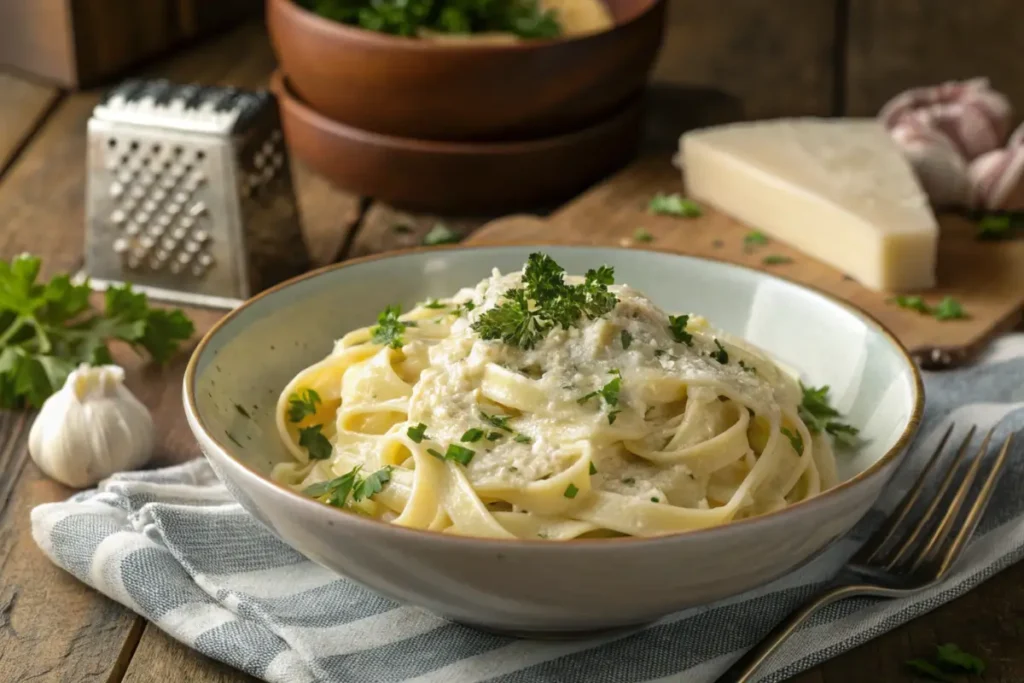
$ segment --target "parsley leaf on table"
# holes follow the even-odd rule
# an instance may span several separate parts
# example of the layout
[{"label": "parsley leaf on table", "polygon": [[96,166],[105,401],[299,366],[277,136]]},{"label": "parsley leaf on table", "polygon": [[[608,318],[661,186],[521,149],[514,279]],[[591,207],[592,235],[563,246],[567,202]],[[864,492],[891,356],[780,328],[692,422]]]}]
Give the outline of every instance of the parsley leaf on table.
[{"label": "parsley leaf on table", "polygon": [[699,205],[691,200],[684,198],[678,193],[667,194],[663,193],[658,193],[648,202],[648,211],[653,214],[674,216],[685,218],[695,218],[703,215],[703,211]]},{"label": "parsley leaf on table", "polygon": [[941,668],[948,670],[955,670],[978,674],[984,673],[986,666],[984,661],[980,658],[964,651],[953,642],[937,646],[936,660]]},{"label": "parsley leaf on table", "polygon": [[437,246],[447,244],[454,244],[461,241],[461,236],[442,223],[436,223],[432,229],[423,237],[422,244],[426,246]]},{"label": "parsley leaf on table", "polygon": [[753,231],[744,236],[744,243],[745,247],[761,246],[767,244],[769,241],[768,237],[763,233],[759,231]]},{"label": "parsley leaf on table", "polygon": [[183,342],[193,335],[194,327],[183,311],[150,308],[145,295],[135,292],[128,284],[107,288],[103,311],[96,311],[89,304],[91,289],[87,283],[74,284],[67,274],[54,276],[49,282],[37,282],[41,265],[39,257],[23,255],[8,261],[0,260],[0,408],[39,407],[50,395],[61,387],[70,373],[81,363],[96,365],[112,363],[112,358],[108,344],[112,341],[123,341],[139,352],[144,352],[158,363],[166,363]]},{"label": "parsley leaf on table", "polygon": [[924,659],[912,659],[905,662],[906,667],[915,673],[936,681],[940,681],[944,683],[955,683],[955,679],[945,673],[934,664]]},{"label": "parsley leaf on table", "polygon": [[653,241],[654,237],[650,232],[643,228],[637,228],[633,234],[633,239],[635,242],[648,243]]},{"label": "parsley leaf on table", "polygon": [[935,307],[931,306],[924,301],[922,297],[915,295],[899,295],[888,300],[902,308],[913,310],[925,315],[930,315],[940,321],[965,319],[969,317],[960,302],[954,298],[949,296],[944,297]]}]

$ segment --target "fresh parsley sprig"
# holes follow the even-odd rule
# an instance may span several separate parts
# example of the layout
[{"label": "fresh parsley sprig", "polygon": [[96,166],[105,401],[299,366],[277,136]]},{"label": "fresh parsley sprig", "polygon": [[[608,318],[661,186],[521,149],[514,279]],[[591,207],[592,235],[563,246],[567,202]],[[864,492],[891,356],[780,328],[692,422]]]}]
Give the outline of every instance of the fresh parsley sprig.
[{"label": "fresh parsley sprig", "polygon": [[318,392],[312,389],[305,389],[300,392],[292,393],[289,397],[288,417],[290,422],[295,423],[301,422],[305,417],[314,415],[317,410],[317,405],[322,402]]},{"label": "fresh parsley sprig", "polygon": [[144,294],[136,292],[127,284],[108,288],[105,293],[103,311],[96,311],[89,304],[91,289],[88,283],[74,284],[67,274],[57,275],[47,282],[38,282],[42,260],[32,255],[21,255],[9,261],[0,260],[0,408],[38,407],[66,381],[68,375],[80,364],[102,365],[113,363],[109,347],[110,341],[122,341],[161,364],[167,363],[183,342],[194,334],[194,325],[183,311],[151,308]]},{"label": "fresh parsley sprig", "polygon": [[613,424],[617,416],[622,410],[617,408],[619,401],[619,396],[621,389],[621,373],[617,370],[612,370],[614,377],[600,389],[589,393],[578,399],[577,402],[582,405],[594,398],[600,397],[604,404],[613,409],[608,412],[608,418],[609,424]]},{"label": "fresh parsley sprig", "polygon": [[535,253],[529,256],[523,275],[523,287],[508,290],[500,304],[483,313],[473,324],[473,328],[484,340],[500,340],[510,345],[525,349],[533,348],[550,331],[557,327],[568,329],[577,325],[581,319],[593,319],[608,314],[617,303],[617,298],[607,287],[615,282],[613,268],[605,266],[587,271],[583,285],[570,285],[564,282],[564,269],[548,255]]},{"label": "fresh parsley sprig", "polygon": [[370,329],[371,339],[373,343],[397,349],[401,348],[404,343],[403,334],[408,327],[417,327],[415,322],[400,321],[401,307],[397,305],[389,305],[378,316],[377,325]]},{"label": "fresh parsley sprig", "polygon": [[855,445],[859,430],[851,425],[840,422],[833,418],[841,417],[839,412],[831,406],[829,399],[829,386],[825,385],[819,388],[807,387],[801,383],[800,386],[803,394],[801,404],[798,410],[799,415],[812,433],[819,433],[823,431],[832,435],[838,444],[846,446]]},{"label": "fresh parsley sprig", "polygon": [[392,466],[387,466],[365,477],[360,476],[361,466],[357,465],[347,473],[336,478],[314,484],[304,489],[303,493],[311,497],[321,499],[330,505],[341,508],[345,507],[351,494],[351,500],[355,502],[370,498],[383,490],[383,486],[391,480]]}]

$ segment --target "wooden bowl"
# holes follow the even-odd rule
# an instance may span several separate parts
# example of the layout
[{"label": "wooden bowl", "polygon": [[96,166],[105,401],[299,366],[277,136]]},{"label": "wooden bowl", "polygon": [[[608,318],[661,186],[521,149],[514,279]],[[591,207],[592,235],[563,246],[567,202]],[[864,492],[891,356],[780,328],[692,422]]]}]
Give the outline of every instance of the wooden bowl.
[{"label": "wooden bowl", "polygon": [[299,100],[280,71],[271,77],[271,88],[278,98],[284,131],[292,154],[337,185],[361,195],[376,198],[408,209],[453,214],[483,214],[534,208],[568,198],[626,163],[636,152],[643,129],[642,97],[636,97],[604,120],[580,130],[554,137],[506,143],[440,142],[385,136],[342,124],[321,115]]},{"label": "wooden bowl", "polygon": [[663,33],[666,0],[605,0],[617,24],[611,31],[573,38],[494,44],[466,42],[442,43],[372,32],[325,19],[288,0],[267,0],[268,21],[271,38],[282,68],[295,91],[309,106],[330,118],[361,129],[389,135],[436,140],[470,140],[535,138],[575,129],[607,117],[641,92],[659,49]]}]

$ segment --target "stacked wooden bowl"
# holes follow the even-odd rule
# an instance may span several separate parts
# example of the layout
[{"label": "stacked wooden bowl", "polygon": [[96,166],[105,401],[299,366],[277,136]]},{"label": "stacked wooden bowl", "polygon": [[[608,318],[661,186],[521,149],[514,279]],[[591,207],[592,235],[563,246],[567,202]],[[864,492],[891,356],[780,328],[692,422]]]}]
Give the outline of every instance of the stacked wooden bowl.
[{"label": "stacked wooden bowl", "polygon": [[556,39],[497,43],[482,41],[430,41],[372,32],[322,18],[290,0],[267,0],[269,31],[281,66],[271,85],[280,102],[284,130],[293,154],[340,187],[414,210],[454,213],[483,213],[525,209],[563,200],[626,163],[636,151],[642,132],[642,100],[645,83],[661,43],[666,0],[605,0],[616,25],[606,32]]}]

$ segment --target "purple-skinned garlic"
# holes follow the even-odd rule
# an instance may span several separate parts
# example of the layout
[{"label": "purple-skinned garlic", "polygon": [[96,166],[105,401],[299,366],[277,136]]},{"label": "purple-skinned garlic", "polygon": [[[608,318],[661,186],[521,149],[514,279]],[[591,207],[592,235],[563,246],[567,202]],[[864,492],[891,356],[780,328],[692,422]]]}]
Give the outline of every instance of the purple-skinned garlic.
[{"label": "purple-skinned garlic", "polygon": [[893,127],[890,134],[912,166],[925,192],[935,207],[965,207],[970,202],[971,188],[966,162],[945,134],[927,126],[913,118],[908,118]]},{"label": "purple-skinned garlic", "polygon": [[1003,149],[993,150],[974,160],[968,168],[971,185],[972,206],[977,209],[992,211],[1024,211],[1024,144],[1019,143]]},{"label": "purple-skinned garlic", "polygon": [[880,121],[890,130],[902,122],[911,119],[945,134],[965,159],[972,160],[1001,146],[1009,132],[1012,108],[1006,96],[991,88],[987,78],[977,78],[961,82],[951,81],[934,86],[911,89],[899,94],[884,105],[879,115]]}]

